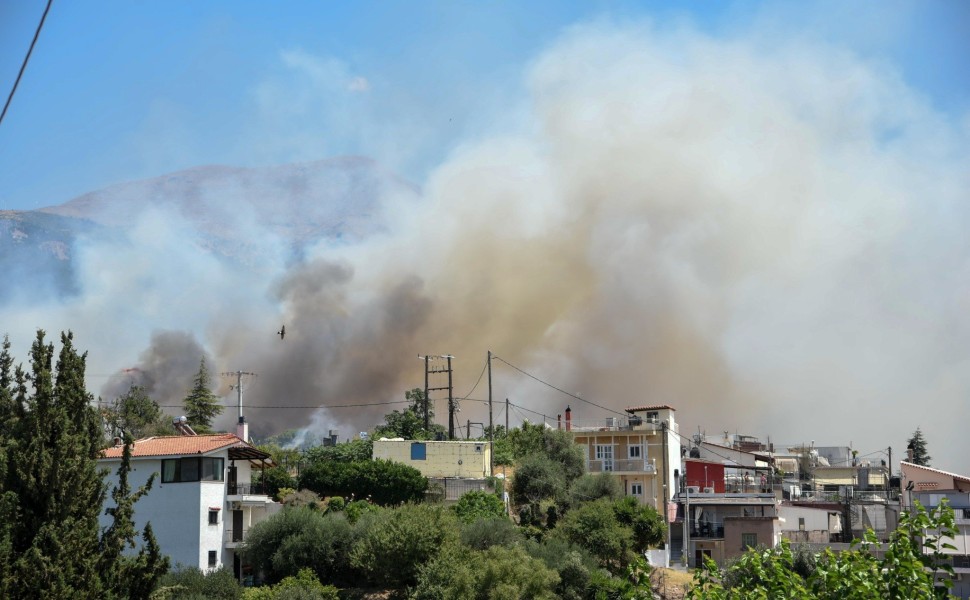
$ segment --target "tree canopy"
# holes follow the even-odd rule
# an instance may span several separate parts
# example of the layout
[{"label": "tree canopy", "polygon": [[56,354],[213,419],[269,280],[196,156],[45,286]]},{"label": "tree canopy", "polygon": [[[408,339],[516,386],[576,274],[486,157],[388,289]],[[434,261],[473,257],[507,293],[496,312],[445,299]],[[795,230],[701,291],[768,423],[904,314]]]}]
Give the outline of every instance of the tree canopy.
[{"label": "tree canopy", "polygon": [[118,472],[118,484],[112,494],[113,506],[107,513],[112,521],[102,533],[99,528],[99,517],[106,498],[107,485],[97,465],[104,439],[101,420],[84,385],[86,355],[75,351],[72,333],[62,334],[60,351],[54,366],[55,346],[46,342],[44,332],[39,330],[30,351],[29,372],[13,365],[9,341],[5,338],[0,354],[0,598],[147,598],[161,574],[168,569],[167,559],[161,556],[150,527],[143,530],[144,547],[136,554],[121,552],[135,547],[136,532],[132,522],[133,504],[149,487],[132,493],[126,480],[130,467],[127,445]]},{"label": "tree canopy", "polygon": [[194,379],[193,387],[183,402],[189,424],[199,433],[211,431],[213,419],[222,413],[224,408],[220,403],[218,397],[211,391],[211,379],[206,364],[204,355],[200,361],[200,367]]},{"label": "tree canopy", "polygon": [[[426,400],[424,392],[421,388],[414,388],[405,392],[405,399],[411,404],[402,411],[395,410],[385,415],[385,422],[377,426],[372,432],[374,437],[400,438],[412,440],[426,440],[446,436],[446,431],[443,425],[434,423],[434,415],[433,404]],[[430,427],[425,429],[425,412],[426,406],[429,414]]]},{"label": "tree canopy", "polygon": [[907,449],[912,451],[912,463],[923,466],[930,466],[932,458],[928,452],[926,442],[920,428],[918,426],[911,438],[908,440]]}]

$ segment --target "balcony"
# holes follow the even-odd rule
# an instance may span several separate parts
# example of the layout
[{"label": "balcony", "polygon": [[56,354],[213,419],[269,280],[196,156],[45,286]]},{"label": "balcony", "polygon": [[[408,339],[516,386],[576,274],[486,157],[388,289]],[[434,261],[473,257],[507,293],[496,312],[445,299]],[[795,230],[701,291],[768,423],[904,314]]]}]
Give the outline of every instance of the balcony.
[{"label": "balcony", "polygon": [[592,473],[610,472],[619,473],[630,473],[655,474],[657,469],[652,462],[644,459],[599,459],[595,460],[589,460],[587,466],[587,472]]},{"label": "balcony", "polygon": [[601,432],[629,432],[631,431],[646,434],[654,434],[661,431],[661,423],[658,421],[648,421],[636,416],[627,418],[619,417],[611,417],[599,420],[589,421],[572,420],[570,425],[572,433]]},{"label": "balcony", "polygon": [[254,495],[263,496],[267,495],[265,486],[261,483],[238,483],[234,484],[227,484],[227,496],[252,496]]},{"label": "balcony", "polygon": [[226,528],[224,531],[223,541],[226,548],[235,548],[244,543],[249,531],[249,528],[237,529]]}]

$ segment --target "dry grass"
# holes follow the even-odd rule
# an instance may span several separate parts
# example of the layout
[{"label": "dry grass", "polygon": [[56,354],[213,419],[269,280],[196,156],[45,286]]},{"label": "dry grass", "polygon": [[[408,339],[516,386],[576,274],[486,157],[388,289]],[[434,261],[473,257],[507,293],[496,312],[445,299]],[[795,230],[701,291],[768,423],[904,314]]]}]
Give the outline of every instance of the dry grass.
[{"label": "dry grass", "polygon": [[673,569],[661,568],[654,568],[651,573],[651,581],[652,587],[657,598],[661,600],[682,600],[685,596],[694,578],[691,573]]}]

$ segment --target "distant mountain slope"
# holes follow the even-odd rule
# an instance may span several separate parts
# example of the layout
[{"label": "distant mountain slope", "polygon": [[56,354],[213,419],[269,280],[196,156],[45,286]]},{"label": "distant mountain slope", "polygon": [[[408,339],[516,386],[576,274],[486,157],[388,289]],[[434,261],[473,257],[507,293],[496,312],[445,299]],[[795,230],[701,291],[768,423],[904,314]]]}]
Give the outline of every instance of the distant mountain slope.
[{"label": "distant mountain slope", "polygon": [[32,273],[31,289],[17,288],[17,278],[0,290],[0,302],[18,294],[22,297],[38,297],[49,293],[70,294],[76,289],[71,263],[75,239],[81,236],[100,237],[126,231],[149,208],[176,212],[193,227],[198,238],[194,241],[223,256],[248,263],[252,246],[245,237],[255,231],[272,233],[290,243],[295,253],[320,240],[362,237],[373,232],[381,198],[389,194],[416,195],[417,187],[378,165],[375,161],[361,157],[341,157],[299,164],[250,168],[202,166],[149,179],[118,184],[80,196],[63,204],[30,211],[0,211],[0,266],[7,274]]}]

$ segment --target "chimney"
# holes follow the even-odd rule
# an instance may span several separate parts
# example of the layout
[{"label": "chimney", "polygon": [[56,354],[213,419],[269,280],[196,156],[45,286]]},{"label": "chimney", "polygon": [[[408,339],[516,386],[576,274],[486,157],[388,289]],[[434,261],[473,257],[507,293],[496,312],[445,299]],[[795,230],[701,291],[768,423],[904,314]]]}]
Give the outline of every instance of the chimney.
[{"label": "chimney", "polygon": [[240,415],[237,426],[237,430],[236,435],[244,441],[248,442],[249,437],[248,434],[248,424],[245,420],[244,416]]},{"label": "chimney", "polygon": [[565,410],[565,428],[567,432],[571,431],[571,408],[567,404],[567,408]]}]

